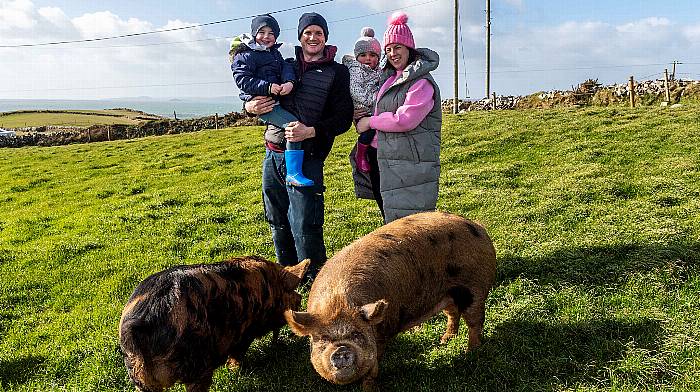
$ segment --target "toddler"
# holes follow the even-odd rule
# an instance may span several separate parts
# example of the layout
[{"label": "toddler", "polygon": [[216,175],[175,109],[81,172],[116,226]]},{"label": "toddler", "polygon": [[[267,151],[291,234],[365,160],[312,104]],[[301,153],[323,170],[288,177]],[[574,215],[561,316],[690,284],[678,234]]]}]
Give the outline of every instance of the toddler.
[{"label": "toddler", "polygon": [[[378,66],[381,53],[381,46],[379,42],[374,36],[374,30],[369,27],[364,27],[361,32],[361,37],[355,42],[354,51],[354,57],[350,55],[345,55],[342,60],[344,65],[349,68],[350,78],[350,90],[355,109],[364,109],[369,115],[373,115],[376,97],[380,87],[380,81],[381,71]],[[360,134],[356,148],[355,159],[357,170],[366,173],[370,171],[370,166],[367,156],[367,150],[375,136],[376,131],[371,129]]]},{"label": "toddler", "polygon": [[[233,39],[230,53],[234,80],[241,92],[239,97],[245,102],[256,96],[280,96],[289,94],[293,90],[296,77],[292,64],[285,62],[278,49],[283,44],[275,42],[281,31],[277,21],[270,15],[261,15],[254,18],[251,23],[251,35],[243,34]],[[303,175],[302,168],[304,151],[300,142],[287,142],[285,152],[285,163],[287,172],[285,180],[288,185],[303,187],[314,185],[314,182]],[[290,121],[298,121],[293,115],[276,104],[271,112],[259,116],[263,121],[284,129]]]}]

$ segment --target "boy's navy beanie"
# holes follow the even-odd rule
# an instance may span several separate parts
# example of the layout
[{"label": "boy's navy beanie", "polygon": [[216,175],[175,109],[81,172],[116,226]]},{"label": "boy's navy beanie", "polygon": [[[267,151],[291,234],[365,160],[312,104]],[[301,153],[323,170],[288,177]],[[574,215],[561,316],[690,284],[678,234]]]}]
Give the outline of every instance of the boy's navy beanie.
[{"label": "boy's navy beanie", "polygon": [[257,35],[258,31],[263,27],[267,26],[271,29],[276,38],[278,38],[280,33],[280,28],[278,23],[275,18],[268,14],[256,16],[251,23],[251,33],[253,38]]},{"label": "boy's navy beanie", "polygon": [[328,39],[328,28],[326,20],[319,14],[314,12],[310,13],[305,13],[300,17],[298,27],[298,39],[301,39],[304,29],[311,25],[316,25],[322,28],[326,42]]}]

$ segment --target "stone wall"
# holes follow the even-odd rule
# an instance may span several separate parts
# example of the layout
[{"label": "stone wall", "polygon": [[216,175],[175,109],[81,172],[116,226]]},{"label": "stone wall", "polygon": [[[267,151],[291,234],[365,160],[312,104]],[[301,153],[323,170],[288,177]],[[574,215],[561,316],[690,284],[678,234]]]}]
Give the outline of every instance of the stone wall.
[{"label": "stone wall", "polygon": [[[625,83],[606,85],[601,85],[595,80],[588,80],[569,90],[555,90],[540,92],[526,96],[496,96],[496,110],[503,110],[533,108],[572,107],[591,105],[603,105],[617,104],[629,101],[629,84]],[[635,83],[635,95],[640,98],[636,101],[643,105],[658,104],[665,100],[665,80],[647,80]],[[674,80],[670,84],[671,103],[677,103],[683,98],[693,98],[700,99],[700,81],[690,80]],[[459,100],[459,113],[477,110],[494,110],[494,100],[485,98],[477,101],[469,101]],[[453,99],[442,100],[442,112],[447,113],[453,113]]]},{"label": "stone wall", "polygon": [[260,124],[257,117],[248,117],[241,113],[234,112],[225,115],[217,118],[213,116],[184,120],[176,120],[166,119],[149,121],[139,125],[98,125],[87,128],[38,127],[26,130],[25,134],[13,137],[0,137],[0,147],[47,146],[52,146],[79,143],[84,143],[137,138],[149,136],[194,132],[207,129],[224,128],[239,126],[256,125]]}]

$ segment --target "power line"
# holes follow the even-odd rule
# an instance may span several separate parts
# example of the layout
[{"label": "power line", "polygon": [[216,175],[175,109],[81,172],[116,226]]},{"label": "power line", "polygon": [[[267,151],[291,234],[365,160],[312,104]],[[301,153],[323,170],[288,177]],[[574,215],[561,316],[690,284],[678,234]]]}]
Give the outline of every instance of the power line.
[{"label": "power line", "polygon": [[466,94],[465,98],[469,98],[470,96],[468,82],[467,64],[465,59],[465,55],[463,39],[463,30],[461,27],[462,23],[461,22],[461,12],[458,16],[460,32],[460,40],[462,63],[464,71],[465,78],[465,94]]},{"label": "power line", "polygon": [[[174,45],[199,42],[221,40],[229,40],[235,37],[231,36],[219,37],[214,37],[183,41],[161,42],[141,44],[125,45],[120,45],[98,46],[71,48],[74,49],[115,49],[124,48],[143,47],[167,45]],[[403,7],[395,8],[357,16],[328,21],[329,24],[342,22],[364,18],[420,6],[434,3],[441,0],[431,0],[423,2],[409,5]],[[19,45],[17,46],[0,46],[0,48],[18,48],[27,45]],[[296,31],[296,28],[287,28],[280,31]],[[71,43],[78,42],[88,42],[92,40],[87,40],[83,41],[70,41]],[[171,31],[169,30],[162,30],[160,31],[150,32],[152,33]],[[36,44],[28,46],[38,46],[44,44]],[[230,21],[239,20],[240,18],[228,20]],[[274,13],[281,12],[283,11],[275,11]],[[219,22],[211,22],[215,24]]]},{"label": "power line", "polygon": [[[10,45],[0,45],[0,48],[9,48],[32,47],[55,45],[89,42],[102,41],[123,38],[139,36],[190,29],[236,21],[252,18],[259,15],[254,15],[218,21],[204,23],[188,26],[144,32],[125,34],[121,35],[80,40],[62,41],[30,44]],[[324,0],[299,6],[269,12],[269,14],[275,14],[294,10],[336,1],[337,0]]]},{"label": "power line", "polygon": [[599,66],[577,67],[563,68],[565,67],[557,68],[548,68],[532,69],[510,70],[492,71],[492,73],[511,73],[534,72],[563,71],[576,70],[591,70],[613,68],[645,67],[652,66],[659,66],[666,65],[663,63],[651,63],[649,64],[640,64],[618,65],[605,65]]},{"label": "power line", "polygon": [[[186,86],[224,84],[231,84],[234,82],[230,81],[214,81],[198,82],[176,83],[149,84],[139,85],[104,86],[94,87],[51,88],[38,90],[36,89],[26,89],[0,90],[2,93],[13,92],[55,91],[88,90],[113,89],[126,88],[161,87]],[[531,69],[504,71],[492,71],[492,73],[508,72],[513,73],[536,72],[543,72],[556,70],[560,71],[577,70],[591,70],[609,68],[615,68],[638,67],[666,65],[665,63],[655,63],[653,64],[615,65],[565,68],[553,68]],[[433,73],[433,76],[443,76],[448,75],[445,73]],[[640,78],[641,80],[661,73],[657,73]],[[460,75],[467,76],[466,67],[464,72],[460,72]],[[484,71],[479,72],[471,72],[471,74],[478,73],[484,73]],[[687,75],[694,73],[677,73]],[[688,65],[693,63],[684,63]]]}]

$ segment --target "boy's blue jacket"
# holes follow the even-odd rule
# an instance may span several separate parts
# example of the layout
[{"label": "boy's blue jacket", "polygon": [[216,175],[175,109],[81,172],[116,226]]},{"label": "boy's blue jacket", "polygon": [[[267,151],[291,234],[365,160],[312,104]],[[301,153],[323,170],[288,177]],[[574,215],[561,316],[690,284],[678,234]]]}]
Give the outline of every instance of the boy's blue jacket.
[{"label": "boy's blue jacket", "polygon": [[241,92],[239,96],[243,101],[248,101],[254,96],[269,96],[271,83],[281,84],[296,79],[293,65],[285,61],[278,49],[282,44],[276,44],[268,49],[258,44],[249,35],[245,34],[241,36],[242,46],[234,57],[231,67],[235,83]]}]

